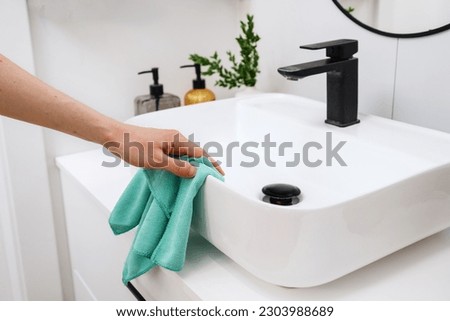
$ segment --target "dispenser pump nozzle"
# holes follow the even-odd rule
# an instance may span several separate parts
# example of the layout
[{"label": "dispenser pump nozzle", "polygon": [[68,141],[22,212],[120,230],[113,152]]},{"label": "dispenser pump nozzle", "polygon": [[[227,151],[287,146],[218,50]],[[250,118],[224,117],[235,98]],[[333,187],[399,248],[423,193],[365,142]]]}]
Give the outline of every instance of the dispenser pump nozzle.
[{"label": "dispenser pump nozzle", "polygon": [[191,67],[195,68],[196,75],[196,79],[193,80],[193,88],[196,89],[205,89],[206,87],[205,80],[201,78],[201,68],[200,64],[196,63],[197,64],[189,65],[184,65],[179,68],[186,68]]},{"label": "dispenser pump nozzle", "polygon": [[161,84],[159,84],[159,75],[158,68],[153,68],[150,70],[138,72],[138,76],[139,75],[147,73],[152,73],[153,75],[153,82],[155,83],[149,86],[150,94],[151,95],[157,97],[159,97],[163,95],[164,94],[163,85]]}]

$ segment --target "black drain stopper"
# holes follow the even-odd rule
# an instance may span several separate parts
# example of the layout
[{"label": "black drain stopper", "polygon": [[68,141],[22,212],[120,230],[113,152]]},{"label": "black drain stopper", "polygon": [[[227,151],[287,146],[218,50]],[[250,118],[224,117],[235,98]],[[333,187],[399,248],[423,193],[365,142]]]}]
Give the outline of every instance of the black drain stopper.
[{"label": "black drain stopper", "polygon": [[301,190],[297,186],[286,184],[271,184],[263,187],[262,192],[266,195],[263,200],[272,204],[283,205],[283,206],[297,204],[299,201],[299,195],[301,194]]}]

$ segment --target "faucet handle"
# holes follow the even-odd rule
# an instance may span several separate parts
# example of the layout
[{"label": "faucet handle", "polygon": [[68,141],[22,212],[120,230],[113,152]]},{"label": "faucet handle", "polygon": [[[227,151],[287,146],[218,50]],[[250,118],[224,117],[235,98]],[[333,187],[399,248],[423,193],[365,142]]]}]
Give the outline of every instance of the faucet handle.
[{"label": "faucet handle", "polygon": [[340,39],[331,41],[312,44],[308,45],[300,46],[300,48],[304,49],[315,50],[322,49],[326,49],[326,56],[332,58],[343,60],[352,58],[354,54],[358,52],[358,41],[350,39]]}]

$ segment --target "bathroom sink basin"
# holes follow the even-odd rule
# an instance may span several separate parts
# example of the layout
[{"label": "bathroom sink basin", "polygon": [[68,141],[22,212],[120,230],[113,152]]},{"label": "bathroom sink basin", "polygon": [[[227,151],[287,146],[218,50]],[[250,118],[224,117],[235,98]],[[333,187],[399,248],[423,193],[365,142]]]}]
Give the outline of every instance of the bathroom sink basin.
[{"label": "bathroom sink basin", "polygon": [[[280,94],[263,94],[257,96],[224,100],[147,114],[130,119],[130,123],[145,126],[177,129],[209,150],[210,154],[220,161],[226,173],[225,182],[208,178],[196,200],[196,212],[193,219],[193,228],[224,253],[252,274],[270,283],[291,287],[307,287],[325,284],[450,226],[450,135],[440,132],[370,115],[359,114],[360,124],[341,128],[324,123],[326,108],[325,104],[300,97]],[[274,183],[291,184],[301,189],[300,202],[290,206],[275,205],[263,201],[262,187]]]}]

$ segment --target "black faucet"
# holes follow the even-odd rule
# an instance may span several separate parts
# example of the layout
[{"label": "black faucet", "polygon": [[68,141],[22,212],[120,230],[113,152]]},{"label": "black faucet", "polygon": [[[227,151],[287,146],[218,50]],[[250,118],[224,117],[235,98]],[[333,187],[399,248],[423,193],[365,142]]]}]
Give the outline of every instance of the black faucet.
[{"label": "black faucet", "polygon": [[324,122],[341,127],[349,126],[361,122],[357,119],[358,109],[358,59],[352,56],[358,51],[358,40],[342,39],[302,46],[299,48],[313,50],[322,49],[326,49],[326,56],[330,58],[321,60],[300,64],[279,68],[278,72],[289,80],[296,80],[313,75],[327,72],[327,118]]}]

